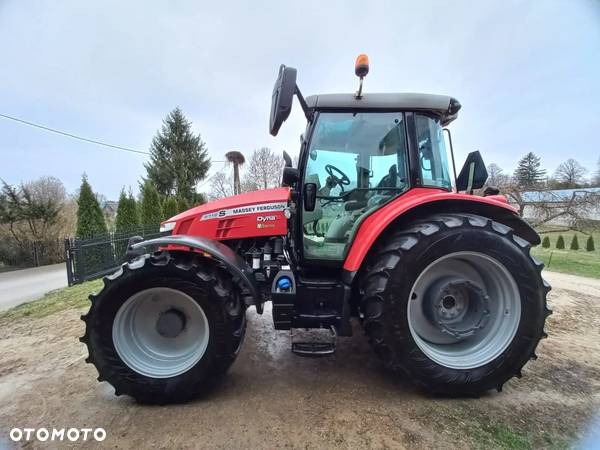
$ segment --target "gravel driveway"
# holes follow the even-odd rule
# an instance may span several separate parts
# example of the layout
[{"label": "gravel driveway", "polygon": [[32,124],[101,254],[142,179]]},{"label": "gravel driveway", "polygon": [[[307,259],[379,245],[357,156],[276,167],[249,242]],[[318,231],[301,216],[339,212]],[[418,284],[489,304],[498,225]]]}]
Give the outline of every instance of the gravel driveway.
[{"label": "gravel driveway", "polygon": [[511,433],[535,447],[566,446],[583,433],[600,405],[600,281],[553,273],[545,273],[554,288],[550,295],[550,303],[555,312],[548,321],[549,338],[539,346],[539,359],[526,365],[523,378],[510,380],[501,393],[491,393],[479,399],[432,398],[386,372],[373,355],[359,327],[353,338],[339,339],[336,356],[324,359],[301,358],[290,353],[288,333],[273,330],[269,315],[259,316],[249,311],[248,334],[242,352],[219,388],[208,397],[185,405],[158,407],[139,406],[127,397],[114,397],[111,385],[96,382],[96,370],[84,362],[87,350],[77,339],[84,330],[77,310],[64,311],[42,319],[24,319],[0,325],[0,446],[15,446],[7,439],[11,427],[104,427],[108,437],[99,446],[114,448],[447,448],[491,447],[513,436],[501,433]]}]

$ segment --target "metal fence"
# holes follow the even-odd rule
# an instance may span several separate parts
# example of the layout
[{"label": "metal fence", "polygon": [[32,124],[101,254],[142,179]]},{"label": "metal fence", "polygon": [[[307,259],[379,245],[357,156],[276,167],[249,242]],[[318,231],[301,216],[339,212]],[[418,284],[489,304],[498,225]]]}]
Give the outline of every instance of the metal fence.
[{"label": "metal fence", "polygon": [[[163,235],[155,230],[139,230],[121,234],[111,233],[86,239],[64,239],[64,253],[66,257],[66,267],[69,286],[104,276],[114,272],[125,260],[125,255],[129,239],[134,236],[141,236],[145,239],[151,239]],[[148,251],[156,250],[149,247]]]}]

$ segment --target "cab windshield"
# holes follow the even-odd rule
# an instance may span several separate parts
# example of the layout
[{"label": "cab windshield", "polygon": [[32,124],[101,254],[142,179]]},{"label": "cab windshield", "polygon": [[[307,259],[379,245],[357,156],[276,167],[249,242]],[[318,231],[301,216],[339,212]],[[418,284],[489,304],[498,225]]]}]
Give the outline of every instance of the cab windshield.
[{"label": "cab windshield", "polygon": [[362,218],[408,188],[407,150],[404,115],[399,113],[320,113],[311,139],[304,182],[317,184],[317,201],[314,211],[303,211],[302,220],[304,235],[304,253],[306,258],[342,260]]}]

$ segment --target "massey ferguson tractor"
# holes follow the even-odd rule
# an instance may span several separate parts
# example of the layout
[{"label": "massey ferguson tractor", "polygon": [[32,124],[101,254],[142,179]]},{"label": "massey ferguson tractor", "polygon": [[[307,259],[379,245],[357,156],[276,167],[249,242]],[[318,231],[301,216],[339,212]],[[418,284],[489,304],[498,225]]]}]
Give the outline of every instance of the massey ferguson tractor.
[{"label": "massey ferguson tractor", "polygon": [[530,247],[540,243],[539,236],[493,186],[480,193],[488,176],[479,152],[471,153],[457,176],[448,125],[456,118],[461,105],[454,97],[411,93],[363,93],[363,79],[369,70],[367,57],[360,54],[354,70],[361,81],[357,93],[303,96],[296,83],[296,69],[282,65],[273,91],[269,132],[275,136],[291,111],[294,95],[298,100],[307,121],[296,168],[285,152],[281,187],[245,193],[198,206],[161,223],[162,237],[153,240],[131,239],[127,254],[128,261],[104,281],[102,292],[91,296],[91,309],[82,318],[86,325],[83,341],[102,381],[110,382],[117,395],[126,394],[140,402],[162,404],[189,400],[206,392],[222,378],[241,350],[245,334],[247,309],[252,306],[261,315],[268,301],[275,330],[292,330],[292,351],[301,356],[321,356],[333,354],[337,337],[353,335],[352,320],[358,321],[385,367],[430,392],[450,396],[474,396],[501,387],[533,359],[549,313],[545,297],[551,288],[541,277],[542,263],[530,255]]}]

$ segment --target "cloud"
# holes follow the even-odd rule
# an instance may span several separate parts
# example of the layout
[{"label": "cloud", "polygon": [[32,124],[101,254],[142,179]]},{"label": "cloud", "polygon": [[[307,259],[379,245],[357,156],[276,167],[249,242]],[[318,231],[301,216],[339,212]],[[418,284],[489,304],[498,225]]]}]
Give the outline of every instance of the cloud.
[{"label": "cloud", "polygon": [[[459,162],[469,150],[480,149],[486,159],[510,170],[521,155],[531,149],[540,154],[550,171],[566,157],[575,157],[587,166],[595,164],[600,152],[588,139],[600,126],[600,92],[595,85],[600,77],[600,34],[597,2],[552,2],[452,3],[433,1],[416,3],[391,1],[359,2],[196,2],[192,1],[24,2],[12,0],[0,6],[0,38],[4,44],[0,74],[1,112],[123,146],[147,149],[164,116],[175,106],[180,106],[207,143],[213,157],[218,160],[231,148],[247,152],[262,145],[296,154],[305,122],[298,104],[277,138],[268,135],[268,118],[272,85],[281,62],[298,68],[298,81],[304,93],[353,92],[357,84],[353,71],[354,57],[361,52],[369,53],[372,69],[364,84],[367,91],[420,91],[454,95],[464,104],[459,119],[452,125]],[[1,176],[12,182],[48,175],[60,177],[71,192],[78,187],[80,174],[86,170],[95,189],[114,199],[123,185],[135,186],[143,171],[143,158],[71,140],[0,120]]]}]

